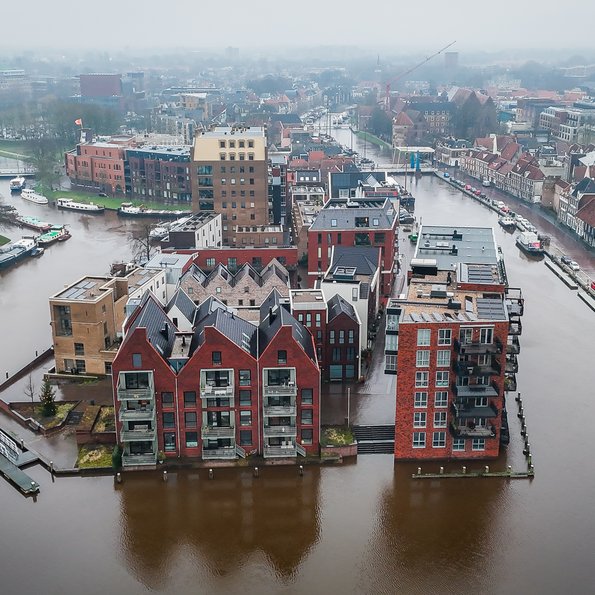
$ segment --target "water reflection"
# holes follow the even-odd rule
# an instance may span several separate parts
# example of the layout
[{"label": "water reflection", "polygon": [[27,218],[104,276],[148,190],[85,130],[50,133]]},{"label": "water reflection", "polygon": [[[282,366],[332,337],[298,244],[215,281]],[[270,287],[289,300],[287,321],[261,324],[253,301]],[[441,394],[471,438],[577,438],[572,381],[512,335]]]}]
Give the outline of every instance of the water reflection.
[{"label": "water reflection", "polygon": [[319,538],[319,498],[320,468],[308,467],[302,478],[295,468],[262,468],[258,478],[253,477],[252,470],[215,469],[215,479],[209,481],[206,469],[171,473],[167,483],[155,474],[127,475],[121,490],[122,553],[130,572],[149,589],[162,589],[170,582],[181,557],[188,558],[210,576],[221,577],[239,572],[254,554],[263,554],[272,572],[283,582],[291,582],[303,559]]}]

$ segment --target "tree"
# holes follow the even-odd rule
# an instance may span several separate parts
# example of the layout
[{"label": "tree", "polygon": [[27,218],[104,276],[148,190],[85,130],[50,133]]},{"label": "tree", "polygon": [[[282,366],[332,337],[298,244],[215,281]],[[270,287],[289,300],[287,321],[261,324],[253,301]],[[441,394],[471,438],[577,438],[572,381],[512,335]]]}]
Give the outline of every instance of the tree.
[{"label": "tree", "polygon": [[40,400],[42,407],[42,414],[46,417],[50,417],[56,414],[55,393],[54,389],[51,386],[48,379],[45,379],[42,385],[40,395]]},{"label": "tree", "polygon": [[143,224],[137,231],[130,234],[128,242],[131,248],[135,260],[142,262],[146,262],[150,261],[152,250],[151,236],[152,224]]},{"label": "tree", "polygon": [[34,401],[35,391],[35,386],[32,379],[32,375],[30,374],[29,374],[27,382],[24,388],[24,393],[27,397],[31,399],[32,405]]}]

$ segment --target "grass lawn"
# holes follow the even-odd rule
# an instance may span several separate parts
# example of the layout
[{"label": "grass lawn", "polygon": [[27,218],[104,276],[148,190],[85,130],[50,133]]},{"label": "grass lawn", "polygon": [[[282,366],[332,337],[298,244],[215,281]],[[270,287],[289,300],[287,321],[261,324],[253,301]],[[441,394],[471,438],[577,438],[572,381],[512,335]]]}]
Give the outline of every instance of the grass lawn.
[{"label": "grass lawn", "polygon": [[344,446],[352,444],[354,441],[354,436],[350,428],[342,427],[330,427],[324,429],[320,441],[321,446]]},{"label": "grass lawn", "polygon": [[0,155],[7,157],[14,157],[23,158],[28,156],[27,145],[21,141],[13,141],[4,139],[0,139]]},{"label": "grass lawn", "polygon": [[101,408],[99,416],[93,428],[92,432],[111,432],[115,431],[115,414],[113,406],[105,406]]},{"label": "grass lawn", "polygon": [[366,141],[376,145],[382,148],[383,147],[390,149],[392,148],[391,145],[386,142],[378,137],[370,133],[362,131],[356,131],[356,135]]},{"label": "grass lawn", "polygon": [[47,417],[43,415],[43,409],[41,403],[15,403],[13,408],[25,418],[31,417],[46,429],[51,429],[56,427],[64,421],[71,410],[76,406],[77,402],[64,402],[56,401],[56,414],[53,416]]},{"label": "grass lawn", "polygon": [[2,235],[0,235],[0,246],[4,245],[10,242],[10,239]]},{"label": "grass lawn", "polygon": [[76,464],[78,468],[93,468],[112,467],[112,458],[113,446],[107,445],[87,445],[80,448]]}]

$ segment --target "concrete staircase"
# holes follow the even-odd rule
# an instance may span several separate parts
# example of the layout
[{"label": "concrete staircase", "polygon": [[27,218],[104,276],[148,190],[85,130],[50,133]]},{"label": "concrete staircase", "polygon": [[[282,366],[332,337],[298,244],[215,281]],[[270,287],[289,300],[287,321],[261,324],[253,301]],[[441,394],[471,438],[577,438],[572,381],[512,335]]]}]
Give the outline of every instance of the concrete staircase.
[{"label": "concrete staircase", "polygon": [[353,426],[353,432],[358,444],[358,454],[394,454],[394,449],[395,425],[370,425],[368,426]]}]

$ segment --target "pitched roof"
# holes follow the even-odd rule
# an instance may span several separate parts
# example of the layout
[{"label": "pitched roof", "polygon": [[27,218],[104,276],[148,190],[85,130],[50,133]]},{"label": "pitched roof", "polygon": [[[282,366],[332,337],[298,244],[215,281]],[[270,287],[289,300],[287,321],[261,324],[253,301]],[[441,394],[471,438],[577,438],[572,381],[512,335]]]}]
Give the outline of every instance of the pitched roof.
[{"label": "pitched roof", "polygon": [[187,319],[190,323],[194,323],[195,316],[197,311],[197,307],[182,288],[180,286],[176,291],[167,305],[166,310],[169,314],[170,310],[175,306]]},{"label": "pitched roof", "polygon": [[398,126],[413,126],[413,122],[411,118],[409,117],[405,111],[401,111],[396,117],[394,120],[394,124]]},{"label": "pitched roof", "polygon": [[330,266],[332,270],[338,266],[347,267],[355,267],[357,275],[374,275],[378,267],[378,256],[380,248],[376,247],[362,246],[335,246],[333,252],[333,258]]},{"label": "pitched roof", "polygon": [[577,212],[576,217],[580,219],[590,227],[595,228],[595,195],[585,195],[580,199]]},{"label": "pitched roof", "polygon": [[578,197],[579,194],[591,194],[595,193],[595,181],[590,178],[585,177],[581,181],[577,183],[572,193],[573,196]]},{"label": "pitched roof", "polygon": [[345,314],[357,322],[357,316],[355,310],[351,304],[338,294],[336,294],[327,302],[328,314],[328,322],[330,322],[340,315]]}]

